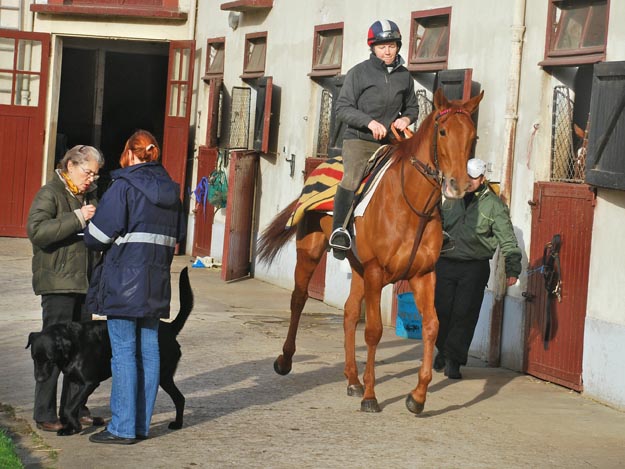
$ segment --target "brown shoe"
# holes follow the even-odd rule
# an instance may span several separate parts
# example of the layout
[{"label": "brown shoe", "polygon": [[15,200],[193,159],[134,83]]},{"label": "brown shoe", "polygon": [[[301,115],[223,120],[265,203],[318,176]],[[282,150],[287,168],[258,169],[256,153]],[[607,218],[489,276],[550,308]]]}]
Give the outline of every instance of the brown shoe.
[{"label": "brown shoe", "polygon": [[41,430],[51,432],[56,432],[63,429],[63,424],[59,421],[58,420],[54,422],[38,422],[36,423],[36,427]]},{"label": "brown shoe", "polygon": [[87,415],[80,417],[79,421],[82,426],[86,427],[93,426],[97,427],[105,425],[105,421],[102,417]]}]

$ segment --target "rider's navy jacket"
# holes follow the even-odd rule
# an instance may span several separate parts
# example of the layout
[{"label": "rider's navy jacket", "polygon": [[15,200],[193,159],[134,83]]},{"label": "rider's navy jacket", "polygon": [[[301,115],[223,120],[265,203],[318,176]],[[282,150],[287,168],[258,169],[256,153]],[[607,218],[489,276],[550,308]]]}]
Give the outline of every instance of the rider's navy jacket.
[{"label": "rider's navy jacket", "polygon": [[87,297],[87,307],[90,312],[113,317],[134,317],[169,318],[171,292],[170,285],[170,268],[176,244],[184,238],[186,226],[179,196],[180,186],[172,180],[161,164],[152,162],[139,164],[113,171],[111,175],[113,182],[102,198],[95,214],[85,230],[84,241],[89,248],[104,251],[103,262],[94,273]]}]

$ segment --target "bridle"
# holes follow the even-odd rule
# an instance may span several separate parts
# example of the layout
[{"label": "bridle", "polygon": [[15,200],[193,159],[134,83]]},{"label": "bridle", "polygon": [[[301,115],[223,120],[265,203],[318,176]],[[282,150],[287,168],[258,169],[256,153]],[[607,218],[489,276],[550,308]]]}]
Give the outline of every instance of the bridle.
[{"label": "bridle", "polygon": [[434,169],[428,164],[423,162],[414,156],[410,158],[410,164],[421,173],[432,186],[432,190],[426,201],[424,209],[420,210],[414,207],[408,198],[405,190],[404,173],[405,159],[402,159],[401,174],[401,183],[402,195],[409,208],[419,217],[419,224],[408,263],[400,279],[405,278],[413,264],[419,246],[427,223],[434,217],[433,213],[440,203],[442,196],[442,175],[438,161],[438,151],[439,125],[445,121],[454,114],[464,114],[471,120],[471,114],[463,108],[448,108],[439,112],[434,119],[433,148]]}]

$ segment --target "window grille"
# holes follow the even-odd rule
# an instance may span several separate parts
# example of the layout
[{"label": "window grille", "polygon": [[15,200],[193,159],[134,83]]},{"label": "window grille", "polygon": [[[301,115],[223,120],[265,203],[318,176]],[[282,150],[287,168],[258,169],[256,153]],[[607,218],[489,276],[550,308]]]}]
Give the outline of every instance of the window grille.
[{"label": "window grille", "polygon": [[418,89],[416,93],[418,104],[418,116],[414,124],[415,131],[419,128],[421,124],[425,119],[433,110],[433,104],[431,100],[427,97],[427,93],[425,89]]},{"label": "window grille", "polygon": [[229,149],[248,149],[250,117],[251,89],[246,87],[233,87],[230,118]]},{"label": "window grille", "polygon": [[551,158],[550,179],[554,182],[570,182],[579,183],[584,182],[585,164],[585,159],[582,154],[581,141],[577,144],[574,139],[573,118],[574,101],[571,97],[569,88],[565,86],[555,86],[553,94]]},{"label": "window grille", "polygon": [[317,149],[316,156],[321,157],[328,157],[328,148],[330,137],[331,118],[333,101],[331,92],[326,89],[322,90],[319,120]]}]

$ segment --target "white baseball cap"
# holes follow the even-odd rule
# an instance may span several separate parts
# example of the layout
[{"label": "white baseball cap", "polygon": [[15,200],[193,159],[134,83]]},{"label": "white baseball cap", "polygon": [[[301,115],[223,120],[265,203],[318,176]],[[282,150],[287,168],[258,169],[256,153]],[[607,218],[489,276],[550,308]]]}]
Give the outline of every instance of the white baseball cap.
[{"label": "white baseball cap", "polygon": [[467,171],[468,175],[472,178],[477,178],[480,176],[485,174],[487,167],[486,163],[482,160],[477,158],[473,158],[468,160],[467,167]]}]

